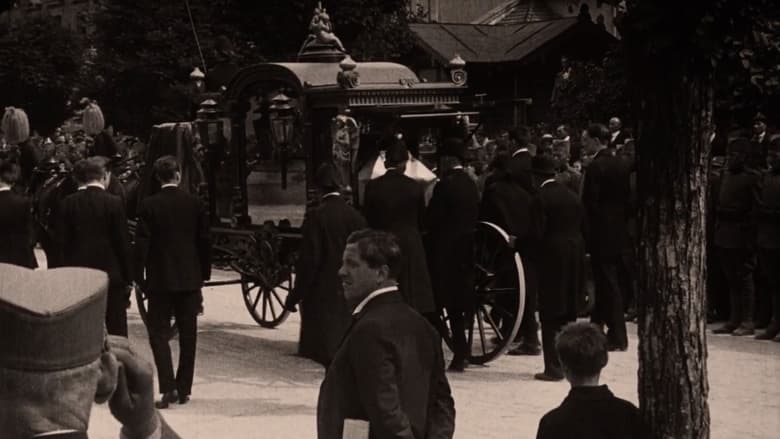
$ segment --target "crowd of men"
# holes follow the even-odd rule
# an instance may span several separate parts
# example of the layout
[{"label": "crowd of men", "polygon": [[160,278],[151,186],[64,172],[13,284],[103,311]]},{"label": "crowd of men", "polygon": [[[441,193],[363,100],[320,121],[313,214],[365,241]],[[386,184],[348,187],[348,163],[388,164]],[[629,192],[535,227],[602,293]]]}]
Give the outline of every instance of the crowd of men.
[{"label": "crowd of men", "polygon": [[[410,154],[401,136],[386,149],[385,174],[367,183],[360,212],[345,201],[340,191],[344,185],[335,167],[327,162],[316,170],[315,183],[321,191],[321,203],[306,216],[295,285],[284,306],[302,313],[300,353],[327,366],[318,404],[318,431],[321,438],[341,438],[347,429],[375,437],[453,437],[455,408],[444,370],[440,333],[452,333],[454,355],[448,370],[462,373],[468,366],[469,348],[465,332],[473,317],[475,228],[479,219],[494,222],[510,234],[509,245],[522,255],[526,271],[528,297],[513,355],[543,355],[543,370],[534,377],[544,381],[569,380],[573,389],[562,405],[541,419],[538,438],[570,437],[574,430],[583,438],[609,424],[619,437],[638,437],[640,430],[636,407],[615,397],[597,380],[609,352],[628,349],[626,314],[635,300],[636,188],[633,142],[616,117],[608,125],[592,124],[583,132],[577,149],[564,126],[534,146],[528,129],[519,128],[471,150],[463,140],[449,137],[440,144],[436,164],[438,181],[427,201],[425,187],[403,174]],[[111,407],[130,439],[174,436],[153,409],[189,402],[194,374],[198,312],[201,308],[201,286],[210,276],[209,226],[199,199],[177,188],[181,175],[176,158],[165,155],[153,164],[160,191],[139,203],[135,248],[129,249],[123,198],[111,193],[107,158],[91,157],[73,165],[77,189],[56,205],[50,267],[88,267],[87,272],[58,271],[79,280],[55,303],[24,299],[5,281],[0,288],[0,309],[14,326],[11,338],[0,336],[0,386],[7,386],[26,372],[68,373],[92,386],[77,399],[86,407],[87,401],[125,398]],[[780,231],[780,140],[766,133],[765,118],[756,116],[754,139],[736,138],[726,143],[728,157],[712,191],[714,219],[709,244],[726,280],[729,322],[715,332],[749,336],[756,330],[756,297],[775,308],[759,338],[779,340],[777,272]],[[10,190],[21,174],[16,163],[0,162],[0,241],[0,263],[35,268],[30,201]],[[162,397],[154,404],[149,373],[126,346],[104,342],[97,327],[114,336],[127,337],[127,309],[132,282],[149,296],[149,335]],[[39,336],[19,313],[54,323],[42,325],[54,344],[65,331],[85,332],[74,349],[32,353],[14,340]],[[89,411],[76,422],[42,423],[24,416],[0,418],[0,425],[13,425],[23,438],[56,431],[62,437],[82,437]],[[63,287],[49,279],[31,281],[28,273],[0,267],[40,294]],[[180,364],[174,374],[169,343],[172,316],[179,332]],[[490,165],[475,173],[469,159],[478,152],[488,159]],[[596,294],[586,300],[587,254]],[[102,391],[103,375],[114,377],[113,396]],[[592,324],[575,324],[584,301]],[[773,298],[756,296],[755,279]],[[720,312],[715,289],[710,290],[713,311]],[[440,319],[440,308],[446,308],[450,329]],[[625,423],[598,423],[616,415]],[[757,257],[765,277],[755,271]],[[124,374],[112,362],[124,364]]]}]

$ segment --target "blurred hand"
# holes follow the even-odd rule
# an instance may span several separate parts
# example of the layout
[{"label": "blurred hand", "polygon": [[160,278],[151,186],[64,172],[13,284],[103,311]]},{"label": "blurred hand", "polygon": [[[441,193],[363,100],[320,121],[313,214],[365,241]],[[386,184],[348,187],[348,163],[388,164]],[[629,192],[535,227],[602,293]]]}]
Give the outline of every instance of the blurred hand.
[{"label": "blurred hand", "polygon": [[152,433],[160,427],[160,422],[154,406],[153,370],[151,365],[138,357],[131,351],[126,338],[109,336],[109,344],[111,352],[115,355],[120,364],[118,373],[116,390],[109,401],[110,412],[123,426],[123,433],[126,437],[139,438],[149,437]]},{"label": "blurred hand", "polygon": [[509,247],[514,248],[516,248],[516,245],[517,237],[513,235],[509,235],[508,242]]}]

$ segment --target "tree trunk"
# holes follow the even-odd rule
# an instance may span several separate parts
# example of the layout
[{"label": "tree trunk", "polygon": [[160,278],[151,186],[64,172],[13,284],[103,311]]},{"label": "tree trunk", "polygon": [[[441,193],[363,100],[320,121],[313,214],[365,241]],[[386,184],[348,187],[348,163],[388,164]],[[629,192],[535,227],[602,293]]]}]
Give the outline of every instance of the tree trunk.
[{"label": "tree trunk", "polygon": [[709,419],[707,370],[705,278],[706,262],[705,230],[709,148],[708,135],[710,131],[713,105],[712,78],[707,74],[687,77],[677,69],[673,74],[662,67],[643,75],[642,84],[636,83],[639,104],[638,177],[640,198],[639,291],[639,398],[642,415],[650,439],[697,439],[709,437]]}]

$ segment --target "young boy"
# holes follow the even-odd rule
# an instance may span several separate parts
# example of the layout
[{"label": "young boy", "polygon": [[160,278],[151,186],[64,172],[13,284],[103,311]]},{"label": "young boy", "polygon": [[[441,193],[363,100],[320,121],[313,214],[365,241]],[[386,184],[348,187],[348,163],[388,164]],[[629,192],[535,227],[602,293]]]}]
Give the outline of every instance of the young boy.
[{"label": "young boy", "polygon": [[556,345],[565,377],[571,383],[571,390],[560,406],[544,415],[540,422],[536,439],[578,438],[583,439],[596,438],[601,439],[618,438],[623,439],[640,438],[642,433],[641,422],[638,408],[628,401],[615,397],[606,385],[599,385],[600,371],[608,363],[607,339],[595,324],[579,322],[566,325],[556,339]]}]

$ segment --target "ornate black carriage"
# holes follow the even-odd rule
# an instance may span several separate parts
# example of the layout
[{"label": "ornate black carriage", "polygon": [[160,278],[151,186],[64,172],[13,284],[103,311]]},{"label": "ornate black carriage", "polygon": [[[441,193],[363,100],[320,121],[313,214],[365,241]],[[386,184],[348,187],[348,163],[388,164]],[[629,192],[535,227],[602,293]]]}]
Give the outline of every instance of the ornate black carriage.
[{"label": "ornate black carriage", "polygon": [[[380,151],[401,131],[420,165],[434,155],[436,141],[447,131],[479,116],[468,109],[465,64],[457,57],[452,61],[450,82],[424,82],[408,67],[391,62],[355,62],[335,45],[312,36],[299,55],[298,62],[257,64],[239,70],[219,93],[204,93],[196,122],[175,127],[192,137],[190,151],[182,151],[181,141],[176,148],[155,148],[154,134],[147,156],[147,172],[154,159],[169,152],[177,155],[193,176],[187,184],[201,195],[210,212],[216,266],[236,272],[237,278],[211,281],[207,285],[240,284],[243,300],[255,322],[270,329],[284,321],[288,314],[282,305],[293,284],[295,260],[301,238],[297,222],[262,214],[272,210],[270,196],[247,182],[257,175],[273,175],[278,186],[300,190],[301,198],[294,203],[301,211],[317,203],[319,196],[311,184],[316,168],[325,161],[340,162],[349,187],[348,195],[354,206],[361,206],[362,185],[381,164]],[[472,347],[472,363],[484,363],[503,353],[519,328],[525,294],[522,261],[508,245],[509,236],[495,224],[481,223],[478,229],[476,300],[467,338]],[[142,178],[140,198],[156,190],[148,174]],[[136,287],[136,298],[143,317],[146,310],[146,295]]]}]

